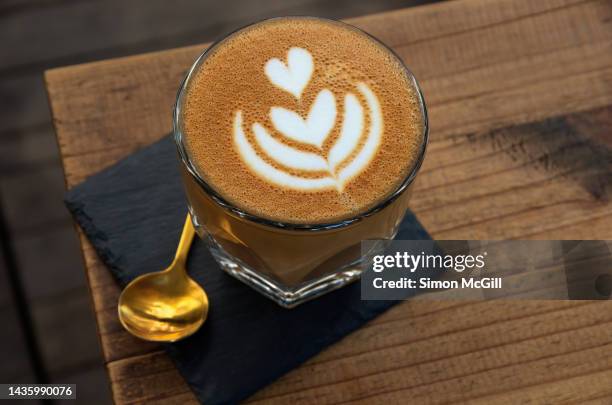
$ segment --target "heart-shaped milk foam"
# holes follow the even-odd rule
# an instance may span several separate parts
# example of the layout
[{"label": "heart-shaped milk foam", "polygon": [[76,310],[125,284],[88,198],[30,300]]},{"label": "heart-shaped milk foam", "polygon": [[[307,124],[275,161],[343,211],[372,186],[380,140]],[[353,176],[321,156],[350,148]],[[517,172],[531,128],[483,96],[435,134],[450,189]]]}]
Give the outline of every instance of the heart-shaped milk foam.
[{"label": "heart-shaped milk foam", "polygon": [[270,111],[270,117],[275,129],[288,138],[300,142],[316,146],[320,148],[328,136],[334,126],[337,114],[335,97],[330,90],[324,89],[317,96],[309,112],[307,119],[305,120],[296,112],[280,107],[272,107]]},{"label": "heart-shaped milk foam", "polygon": [[306,49],[294,47],[288,51],[287,61],[287,65],[280,60],[276,58],[269,60],[265,66],[265,73],[270,81],[278,87],[292,94],[297,98],[300,98],[303,91],[309,82],[313,72],[314,68],[313,60],[311,55]]}]

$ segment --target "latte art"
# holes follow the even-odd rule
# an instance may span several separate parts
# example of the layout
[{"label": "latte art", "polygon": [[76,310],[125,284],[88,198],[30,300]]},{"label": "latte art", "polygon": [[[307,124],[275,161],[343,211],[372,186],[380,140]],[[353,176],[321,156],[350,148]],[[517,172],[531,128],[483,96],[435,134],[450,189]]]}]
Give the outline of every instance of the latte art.
[{"label": "latte art", "polygon": [[301,48],[291,48],[288,53],[287,66],[277,58],[271,59],[265,64],[265,72],[271,82],[277,86],[299,98],[302,92],[310,80],[314,68],[311,54],[307,51]]},{"label": "latte art", "polygon": [[[275,162],[293,169],[314,172],[327,171],[327,176],[316,178],[305,178],[289,174],[269,164],[259,156],[250,143],[243,129],[242,111],[237,111],[234,118],[233,133],[235,143],[240,155],[249,168],[263,178],[280,186],[303,190],[314,190],[332,187],[341,193],[345,183],[365,169],[372,159],[380,144],[383,122],[378,99],[366,83],[361,82],[356,84],[356,88],[366,100],[370,122],[367,138],[358,154],[341,170],[336,169],[358,148],[364,132],[364,110],[356,96],[350,92],[345,95],[343,120],[340,135],[326,157],[294,148],[276,139],[260,124],[256,122],[251,126],[259,147]],[[337,104],[333,93],[328,89],[323,89],[318,94],[305,120],[296,112],[277,106],[270,108],[270,120],[278,133],[289,139],[321,148],[336,124]],[[266,65],[265,73],[273,84],[299,98],[303,89],[308,85],[313,69],[312,56],[307,50],[293,47],[288,51],[288,64],[284,65],[279,59],[271,59]]]},{"label": "latte art", "polygon": [[424,126],[422,105],[413,80],[399,60],[385,47],[357,29],[339,22],[307,17],[288,17],[265,21],[235,32],[217,44],[206,54],[187,84],[181,111],[186,149],[195,169],[205,183],[227,202],[249,213],[277,221],[312,224],[327,223],[354,216],[376,205],[398,189],[415,165],[423,143]]},{"label": "latte art", "polygon": [[270,114],[270,118],[276,130],[288,138],[292,139],[299,142],[311,144],[320,148],[335,124],[335,120],[337,115],[335,98],[331,91],[325,89],[319,92],[310,110],[306,119],[304,119],[296,112],[280,107],[272,107]]}]

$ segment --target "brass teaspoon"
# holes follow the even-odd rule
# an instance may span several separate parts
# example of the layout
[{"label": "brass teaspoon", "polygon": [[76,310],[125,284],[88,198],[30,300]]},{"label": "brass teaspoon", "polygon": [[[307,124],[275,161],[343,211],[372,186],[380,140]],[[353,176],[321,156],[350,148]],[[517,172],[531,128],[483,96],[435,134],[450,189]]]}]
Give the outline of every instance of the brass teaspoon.
[{"label": "brass teaspoon", "polygon": [[138,277],[129,283],[122,292],[119,301],[118,308],[119,318],[123,326],[132,334],[142,339],[150,341],[171,342],[187,337],[196,332],[206,319],[209,307],[208,297],[204,290],[193,280],[188,275],[186,269],[187,256],[194,237],[195,232],[189,215],[187,215],[175,257],[169,267],[162,271],[146,274]]}]

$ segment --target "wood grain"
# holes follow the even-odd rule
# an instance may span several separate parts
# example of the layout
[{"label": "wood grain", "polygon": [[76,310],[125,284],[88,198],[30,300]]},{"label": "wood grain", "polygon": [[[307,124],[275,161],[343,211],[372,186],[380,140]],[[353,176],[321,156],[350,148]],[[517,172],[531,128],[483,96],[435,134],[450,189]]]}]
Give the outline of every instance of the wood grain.
[{"label": "wood grain", "polygon": [[[474,0],[449,2],[349,20],[392,46],[420,79],[430,111],[431,142],[413,199],[413,209],[434,237],[444,239],[546,238],[551,239],[612,239],[610,134],[612,94],[612,4],[606,1],[499,1]],[[606,402],[612,395],[612,322],[610,303],[570,302],[438,302],[412,301],[399,305],[250,398],[254,403],[344,403],[404,403],[407,397],[423,403],[472,402]],[[206,47],[202,45],[48,71],[46,79],[68,187],[169,132],[171,107],[179,81],[195,56]],[[106,360],[116,403],[160,401],[182,403],[196,400],[165,354],[156,345],[144,344],[122,332],[114,313],[119,290],[85,238],[80,235]]]}]

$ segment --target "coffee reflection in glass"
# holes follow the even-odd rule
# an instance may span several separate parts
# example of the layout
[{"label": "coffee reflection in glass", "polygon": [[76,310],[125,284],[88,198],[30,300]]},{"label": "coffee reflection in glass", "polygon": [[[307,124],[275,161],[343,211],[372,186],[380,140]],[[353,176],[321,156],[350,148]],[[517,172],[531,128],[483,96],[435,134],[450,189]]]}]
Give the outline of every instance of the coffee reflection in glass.
[{"label": "coffee reflection in glass", "polygon": [[179,153],[182,177],[194,226],[223,270],[285,307],[291,307],[345,285],[359,278],[361,271],[361,241],[394,238],[406,213],[413,181],[424,157],[428,134],[427,113],[421,92],[413,75],[392,51],[362,31],[341,22],[311,17],[287,17],[263,21],[234,32],[212,46],[197,59],[180,87],[174,111],[174,135]]}]

